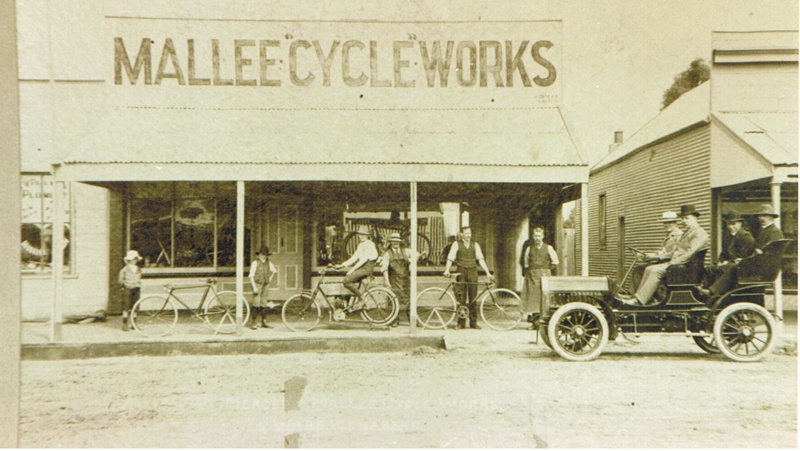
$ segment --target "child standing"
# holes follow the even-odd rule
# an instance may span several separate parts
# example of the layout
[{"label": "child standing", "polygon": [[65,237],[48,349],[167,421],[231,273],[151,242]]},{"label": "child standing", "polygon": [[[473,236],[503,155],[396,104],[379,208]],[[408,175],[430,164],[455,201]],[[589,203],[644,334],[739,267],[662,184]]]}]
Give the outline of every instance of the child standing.
[{"label": "child standing", "polygon": [[130,311],[135,303],[137,302],[140,296],[141,280],[141,270],[137,263],[142,259],[137,250],[129,250],[124,258],[125,266],[119,271],[118,281],[123,290],[122,309],[122,331],[130,331]]},{"label": "child standing", "polygon": [[[253,300],[251,305],[252,317],[251,329],[258,329],[259,327],[270,328],[266,323],[266,309],[275,305],[268,301],[269,284],[277,272],[275,266],[270,262],[268,257],[272,254],[267,246],[262,246],[259,251],[256,259],[252,262],[249,275],[253,293]],[[261,316],[261,320],[259,324],[259,316]]]}]

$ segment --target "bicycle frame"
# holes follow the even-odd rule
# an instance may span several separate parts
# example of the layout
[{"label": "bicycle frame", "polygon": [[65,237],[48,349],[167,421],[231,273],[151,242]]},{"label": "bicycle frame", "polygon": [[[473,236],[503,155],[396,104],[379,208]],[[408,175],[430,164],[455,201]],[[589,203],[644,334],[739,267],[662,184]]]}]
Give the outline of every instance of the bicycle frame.
[{"label": "bicycle frame", "polygon": [[[340,310],[344,313],[344,317],[338,321],[365,322],[369,322],[364,319],[347,319],[348,312],[343,308],[338,308],[335,304],[335,300],[342,297],[342,295],[338,295],[326,293],[322,286],[329,285],[341,285],[343,282],[326,282],[325,279],[327,271],[323,270],[320,274],[320,278],[317,283],[314,289],[309,292],[309,294],[313,299],[317,299],[317,295],[321,294],[328,308],[328,317],[331,322],[334,318],[334,314]],[[359,289],[364,289],[369,286],[370,283],[364,283],[363,280],[359,283]],[[348,292],[343,295],[345,296],[356,296]],[[334,303],[329,299],[334,297]],[[373,276],[369,276],[370,280]],[[351,312],[355,314],[359,312]]]},{"label": "bicycle frame", "polygon": [[[176,287],[170,284],[164,287],[167,291],[167,297],[173,299],[179,303],[196,318],[202,320],[206,320],[201,312],[205,304],[209,298],[209,293],[217,294],[216,290],[214,287],[216,280],[212,279],[208,279],[205,283],[197,285],[183,286]],[[174,292],[178,291],[195,289],[198,288],[205,288],[199,303],[196,309],[192,309]]]}]

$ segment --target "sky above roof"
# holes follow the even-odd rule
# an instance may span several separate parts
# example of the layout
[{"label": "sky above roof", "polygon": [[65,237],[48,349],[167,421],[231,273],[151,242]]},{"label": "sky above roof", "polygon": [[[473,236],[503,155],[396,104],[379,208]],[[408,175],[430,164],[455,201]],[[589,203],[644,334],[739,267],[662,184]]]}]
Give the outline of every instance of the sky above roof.
[{"label": "sky above roof", "polygon": [[659,113],[663,93],[671,84],[674,76],[688,68],[690,62],[697,58],[711,59],[711,31],[798,30],[798,4],[797,0],[781,1],[707,0],[641,0],[637,1],[615,0],[601,1],[576,0],[567,2],[546,2],[546,15],[563,19],[564,52],[563,57],[563,105],[584,154],[592,167],[606,155],[615,130],[623,131],[625,140]]}]

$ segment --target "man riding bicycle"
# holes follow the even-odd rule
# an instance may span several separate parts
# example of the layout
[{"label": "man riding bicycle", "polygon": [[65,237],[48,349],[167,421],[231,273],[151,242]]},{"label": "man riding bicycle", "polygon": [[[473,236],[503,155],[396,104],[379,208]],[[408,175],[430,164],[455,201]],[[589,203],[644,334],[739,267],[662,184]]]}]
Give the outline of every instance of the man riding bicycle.
[{"label": "man riding bicycle", "polygon": [[358,288],[360,282],[365,278],[372,275],[374,267],[378,258],[378,252],[376,246],[369,238],[369,228],[365,225],[360,225],[357,231],[359,243],[357,249],[348,260],[338,265],[334,266],[335,269],[340,269],[344,267],[353,266],[347,273],[342,283],[346,289],[356,296],[358,302],[354,304],[351,299],[349,310],[353,312],[363,309],[365,305],[362,294]]}]

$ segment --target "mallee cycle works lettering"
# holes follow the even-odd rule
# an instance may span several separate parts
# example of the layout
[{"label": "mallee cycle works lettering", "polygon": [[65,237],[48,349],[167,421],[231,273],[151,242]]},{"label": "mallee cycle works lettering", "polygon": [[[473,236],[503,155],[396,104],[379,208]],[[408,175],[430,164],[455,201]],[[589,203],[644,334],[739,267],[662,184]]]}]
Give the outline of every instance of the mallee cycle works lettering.
[{"label": "mallee cycle works lettering", "polygon": [[[389,41],[331,40],[234,40],[227,42],[216,39],[201,41],[186,39],[186,49],[177,49],[173,38],[165,38],[159,53],[156,41],[146,37],[142,39],[135,57],[127,50],[124,39],[117,36],[114,40],[114,84],[119,85],[128,84],[160,85],[168,81],[183,86],[261,86],[265,87],[298,86],[331,86],[332,81],[351,87],[446,87],[451,86],[548,87],[556,81],[557,67],[545,56],[554,45],[550,40],[528,41],[463,40],[427,41],[414,39]],[[197,55],[211,59],[200,64]]]}]

